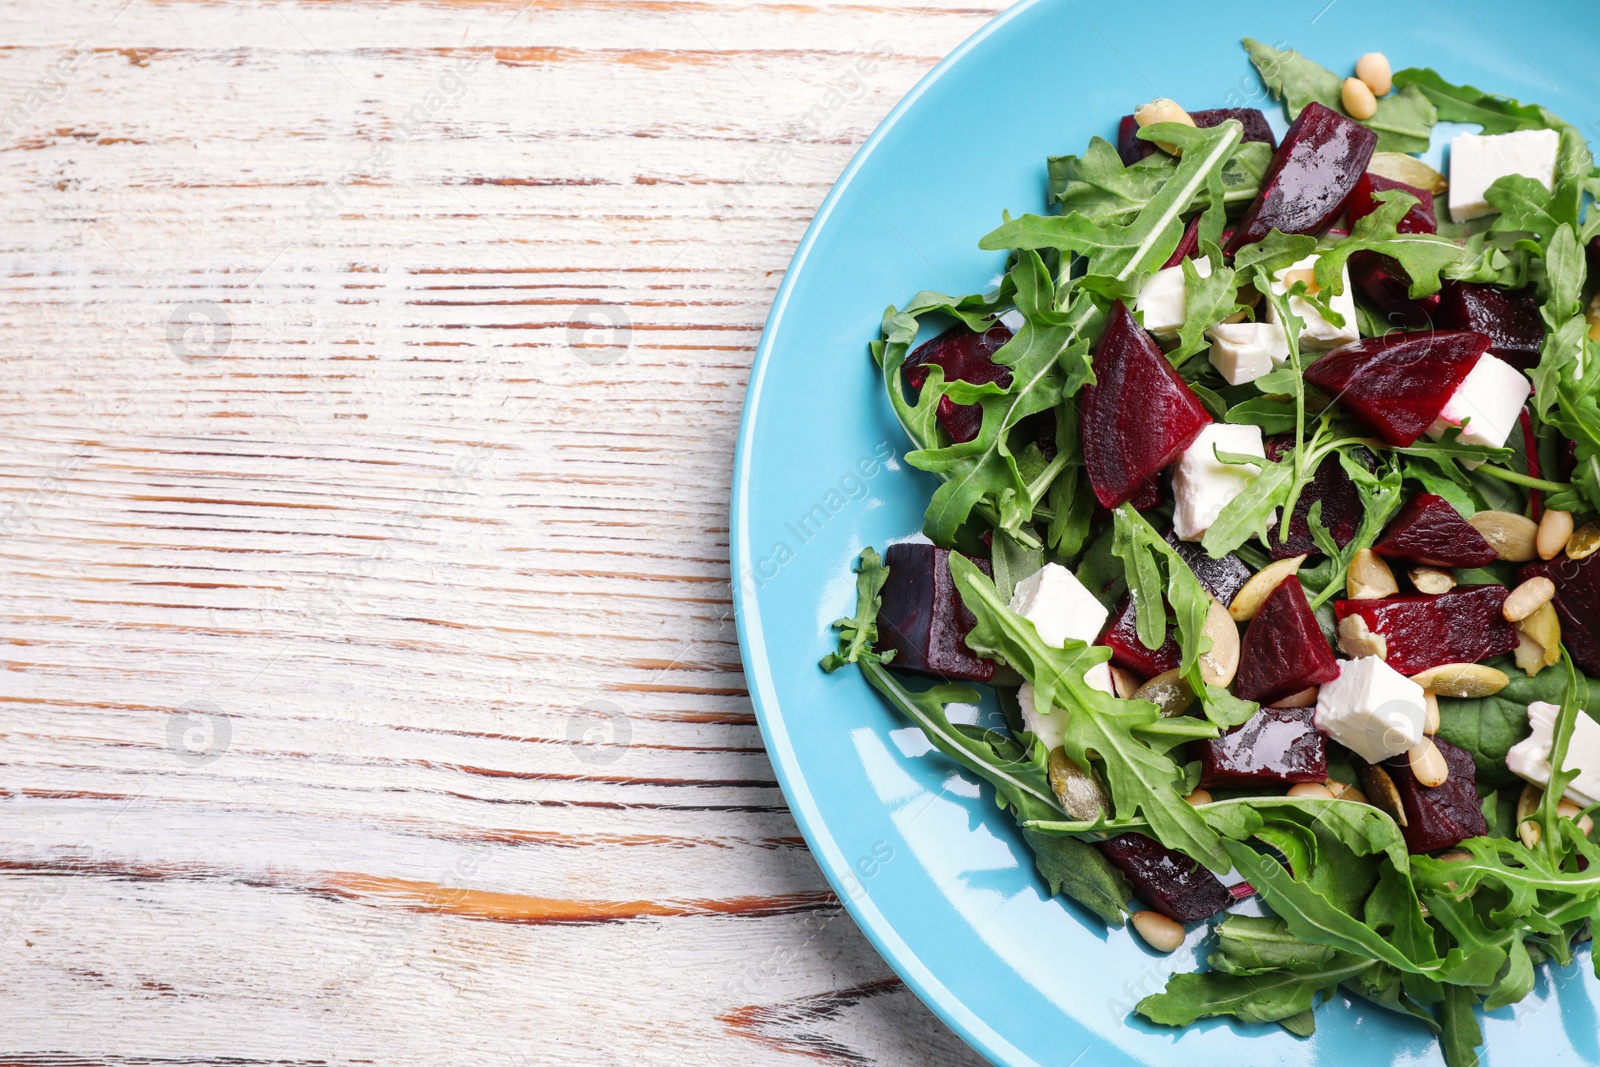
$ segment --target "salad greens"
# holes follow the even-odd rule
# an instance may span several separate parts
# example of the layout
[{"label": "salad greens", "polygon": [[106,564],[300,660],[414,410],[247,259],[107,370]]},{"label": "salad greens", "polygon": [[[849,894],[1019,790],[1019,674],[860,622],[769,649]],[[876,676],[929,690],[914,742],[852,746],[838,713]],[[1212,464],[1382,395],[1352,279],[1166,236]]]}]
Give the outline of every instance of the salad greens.
[{"label": "salad greens", "polygon": [[[850,664],[945,756],[988,784],[1034,854],[1044,884],[1113,926],[1128,914],[1135,887],[1096,845],[1122,833],[1143,833],[1213,872],[1242,874],[1272,914],[1222,918],[1204,971],[1178,975],[1134,1010],[1152,1022],[1180,1027],[1211,1016],[1278,1025],[1299,1037],[1315,1032],[1314,1010],[1341,990],[1432,1029],[1452,1067],[1476,1064],[1483,1039],[1476,1012],[1516,1003],[1533,989],[1537,963],[1567,960],[1600,915],[1600,849],[1557,802],[1576,772],[1564,767],[1574,725],[1596,691],[1563,648],[1559,668],[1526,674],[1497,659],[1510,682],[1488,697],[1441,698],[1438,736],[1471,754],[1488,832],[1439,855],[1413,854],[1391,811],[1355,799],[1242,793],[1190,804],[1200,772],[1185,747],[1249,722],[1260,706],[1207,679],[1214,597],[1182,554],[1133,503],[1098,511],[1079,440],[1081,392],[1096,381],[1092,349],[1116,300],[1131,301],[1187,236],[1197,255],[1182,259],[1185,317],[1162,354],[1216,420],[1283,438],[1272,458],[1217,450],[1216,461],[1250,473],[1199,541],[1212,560],[1234,553],[1259,570],[1268,545],[1302,519],[1321,557],[1299,571],[1312,610],[1343,594],[1353,560],[1376,543],[1412,491],[1435,493],[1462,510],[1600,512],[1600,364],[1584,307],[1591,285],[1584,249],[1600,232],[1600,214],[1583,210],[1600,188],[1594,159],[1578,130],[1550,112],[1414,69],[1400,70],[1367,125],[1382,152],[1423,152],[1438,121],[1479,123],[1487,134],[1546,128],[1561,135],[1553,188],[1513,174],[1487,190],[1494,216],[1418,234],[1404,224],[1419,198],[1398,189],[1376,192],[1377,207],[1341,235],[1270,234],[1224,256],[1227,215],[1256,199],[1274,154],[1232,120],[1207,128],[1160,122],[1137,136],[1177,147],[1128,162],[1107,139],[1048,161],[1048,203],[1056,214],[1005,216],[978,246],[1008,253],[1007,270],[991,292],[958,297],[926,291],[887,313],[872,349],[890,405],[913,445],[907,463],[938,476],[922,533],[946,550],[953,592],[972,619],[965,646],[1001,668],[1060,733],[1054,751],[1015,712],[1010,733],[953,722],[949,709],[980,699],[970,685],[908,685],[877,627],[888,570],[873,548],[860,553],[855,614],[835,622],[839,646],[821,664],[830,673]],[[1525,433],[1496,448],[1470,442],[1457,430],[1397,448],[1374,439],[1307,382],[1300,307],[1308,306],[1335,328],[1347,325],[1333,304],[1353,255],[1388,257],[1421,300],[1451,281],[1533,287],[1545,331]],[[1194,694],[1196,713],[1172,715],[1150,700],[1102,691],[1087,679],[1113,652],[1072,640],[1053,646],[1011,605],[1017,584],[1050,563],[1065,563],[1108,608],[1129,595],[1137,641],[1150,651],[1176,641],[1179,679]],[[1007,373],[986,385],[947,378],[942,365],[921,363],[922,385],[908,392],[903,375],[924,325],[955,322],[979,334],[1013,308],[1017,326],[991,359]],[[1200,358],[1215,325],[1269,314],[1284,328],[1288,359],[1251,383],[1228,385]],[[1314,103],[1339,111],[1343,78],[1302,55],[1246,39],[1249,58],[1292,119]],[[1558,704],[1550,784],[1528,816],[1523,782],[1506,768],[1507,751],[1528,735],[1527,706],[1538,699]],[[1312,488],[1324,470],[1343,473],[1361,502],[1358,525],[1337,539]],[[1108,799],[1092,819],[1070,813],[1052,783],[1058,758],[1102,782]],[[951,405],[974,406],[981,417],[970,440],[954,441],[939,422]],[[1500,562],[1458,575],[1461,581],[1515,584],[1515,567]],[[1361,337],[1392,329],[1364,297],[1355,306]],[[1281,272],[1315,254],[1314,280],[1278,281]],[[1036,440],[1041,419],[1054,431],[1050,449]],[[988,555],[993,578],[963,554]]]}]

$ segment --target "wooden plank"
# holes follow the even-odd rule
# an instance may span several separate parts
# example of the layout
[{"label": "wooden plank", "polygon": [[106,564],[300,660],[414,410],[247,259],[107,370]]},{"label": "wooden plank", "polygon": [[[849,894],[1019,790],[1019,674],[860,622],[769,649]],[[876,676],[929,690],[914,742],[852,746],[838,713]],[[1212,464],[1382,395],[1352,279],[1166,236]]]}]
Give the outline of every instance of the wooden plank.
[{"label": "wooden plank", "polygon": [[8,372],[0,380],[0,633],[0,1061],[19,1064],[258,1063],[890,1064],[979,1062],[895,980],[829,893],[777,791],[745,693],[729,599],[726,514],[733,440],[751,354],[793,246],[852,150],[925,69],[996,12],[952,3],[342,0],[266,5],[225,0],[101,0],[69,10],[6,2],[0,76],[0,347]]}]

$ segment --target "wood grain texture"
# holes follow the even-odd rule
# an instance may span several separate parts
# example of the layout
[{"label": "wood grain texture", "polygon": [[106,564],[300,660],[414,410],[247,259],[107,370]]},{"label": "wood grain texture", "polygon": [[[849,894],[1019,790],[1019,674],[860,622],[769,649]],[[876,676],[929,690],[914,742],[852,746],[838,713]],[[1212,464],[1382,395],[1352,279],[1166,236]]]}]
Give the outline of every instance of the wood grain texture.
[{"label": "wood grain texture", "polygon": [[733,440],[752,350],[792,249],[835,175],[896,98],[997,9],[943,2],[753,3],[730,0],[321,0],[317,2],[94,0],[80,5],[0,3],[0,302],[0,635],[0,1063],[57,1065],[138,1063],[973,1064],[979,1062],[900,985],[843,913],[807,852],[773,779],[744,689],[729,599],[726,516]]}]

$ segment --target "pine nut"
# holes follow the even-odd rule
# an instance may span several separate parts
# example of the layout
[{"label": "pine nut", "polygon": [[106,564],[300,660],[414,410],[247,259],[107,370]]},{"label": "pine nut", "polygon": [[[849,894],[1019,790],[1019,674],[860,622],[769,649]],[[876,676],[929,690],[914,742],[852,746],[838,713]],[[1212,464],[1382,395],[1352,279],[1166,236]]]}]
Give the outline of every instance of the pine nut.
[{"label": "pine nut", "polygon": [[1490,696],[1505,688],[1509,683],[1509,677],[1502,671],[1482,664],[1470,663],[1454,663],[1436,666],[1413,676],[1411,680],[1422,686],[1425,690],[1441,696],[1463,699],[1469,699]]},{"label": "pine nut", "polygon": [[1409,568],[1408,575],[1414,587],[1421,593],[1435,595],[1446,593],[1456,586],[1456,579],[1453,570],[1424,565]]},{"label": "pine nut", "polygon": [[1421,743],[1409,750],[1408,757],[1410,767],[1420,785],[1431,788],[1442,785],[1448,780],[1449,774],[1448,764],[1431,737],[1425,737]]},{"label": "pine nut", "polygon": [[1268,565],[1251,577],[1240,589],[1227,609],[1233,621],[1244,622],[1251,620],[1271,593],[1289,576],[1295,574],[1306,559],[1306,554],[1288,559],[1280,560]]},{"label": "pine nut", "polygon": [[1359,658],[1374,656],[1384,660],[1387,656],[1387,641],[1385,636],[1371,631],[1365,619],[1361,615],[1353,614],[1340,621],[1338,629],[1338,648],[1350,657]]},{"label": "pine nut", "polygon": [[1539,786],[1530,783],[1525,786],[1518,799],[1516,810],[1519,838],[1525,846],[1531,849],[1537,847],[1541,836],[1540,826],[1531,817],[1542,801],[1543,791]]},{"label": "pine nut", "polygon": [[1303,783],[1292,786],[1285,794],[1290,797],[1297,797],[1325,799],[1334,799],[1335,795],[1329,787],[1320,783]]},{"label": "pine nut", "polygon": [[1432,737],[1438,733],[1441,723],[1440,709],[1437,696],[1432,691],[1425,691],[1424,695],[1425,705],[1425,721],[1423,729],[1424,735]]},{"label": "pine nut", "polygon": [[1523,582],[1510,592],[1503,604],[1502,613],[1506,621],[1514,623],[1521,622],[1552,601],[1556,591],[1554,584],[1549,578],[1542,576],[1535,576]]},{"label": "pine nut", "polygon": [[[1134,112],[1135,123],[1141,128],[1164,122],[1178,122],[1192,127],[1196,125],[1192,117],[1173,100],[1166,98],[1157,98],[1142,106]],[[1181,150],[1169,142],[1155,141],[1156,146],[1171,155],[1181,155]]]},{"label": "pine nut", "polygon": [[1469,851],[1462,849],[1452,849],[1436,855],[1435,859],[1441,862],[1463,862],[1472,860],[1473,856]]},{"label": "pine nut", "polygon": [[1527,562],[1537,557],[1537,524],[1525,516],[1503,511],[1488,510],[1478,512],[1467,520],[1489,543],[1504,561]]},{"label": "pine nut", "polygon": [[1555,665],[1560,659],[1561,624],[1553,603],[1547,603],[1515,625],[1518,635],[1519,643],[1514,655],[1517,666],[1525,671],[1528,676],[1534,676],[1547,667]]},{"label": "pine nut", "polygon": [[1587,558],[1600,549],[1600,525],[1591,522],[1576,530],[1566,546],[1566,554],[1569,559],[1580,560]]},{"label": "pine nut", "polygon": [[1366,804],[1371,803],[1365,793],[1358,788],[1353,786],[1348,788],[1337,798],[1349,801]]},{"label": "pine nut", "polygon": [[1319,687],[1313,686],[1275,702],[1273,706],[1277,708],[1297,708],[1314,707],[1317,701],[1320,690]]},{"label": "pine nut", "polygon": [[1296,282],[1304,283],[1306,295],[1314,295],[1320,292],[1320,287],[1316,280],[1314,268],[1303,268],[1301,269],[1284,271],[1280,279],[1282,285],[1286,288],[1292,287]]},{"label": "pine nut", "polygon": [[1537,847],[1541,839],[1542,834],[1540,824],[1531,818],[1519,823],[1518,832],[1519,838],[1526,848],[1532,849]]},{"label": "pine nut", "polygon": [[1580,805],[1564,797],[1559,802],[1557,808],[1557,815],[1562,818],[1575,819],[1580,831],[1586,838],[1593,829],[1593,821],[1589,815],[1578,817],[1582,809]]},{"label": "pine nut", "polygon": [[1239,665],[1241,645],[1239,631],[1228,610],[1216,600],[1212,599],[1201,635],[1212,640],[1211,648],[1199,656],[1199,664],[1203,680],[1210,685],[1225,687],[1232,683]]},{"label": "pine nut", "polygon": [[1161,717],[1175,717],[1184,714],[1194,702],[1195,694],[1188,681],[1182,677],[1181,669],[1175,668],[1147,680],[1134,694],[1134,699],[1149,701],[1157,705]]},{"label": "pine nut", "polygon": [[1546,509],[1538,525],[1536,536],[1536,551],[1542,560],[1552,560],[1566,548],[1574,532],[1574,520],[1571,512],[1554,509]]},{"label": "pine nut", "polygon": [[1360,121],[1371,119],[1377,112],[1377,102],[1373,90],[1359,78],[1351,77],[1344,81],[1341,93],[1341,101],[1345,110],[1350,117]]},{"label": "pine nut", "polygon": [[1164,915],[1154,911],[1142,910],[1132,914],[1132,925],[1141,938],[1155,951],[1166,954],[1176,951],[1184,943],[1186,932],[1182,925]]},{"label": "pine nut", "polygon": [[1184,800],[1192,806],[1198,806],[1211,803],[1213,799],[1212,794],[1207,790],[1203,788],[1198,788],[1183,798]]},{"label": "pine nut", "polygon": [[1382,52],[1371,52],[1360,57],[1356,63],[1355,70],[1357,78],[1377,97],[1385,96],[1390,92],[1393,86],[1391,65],[1387,57]]},{"label": "pine nut", "polygon": [[1397,581],[1387,562],[1369,549],[1360,549],[1352,558],[1347,574],[1347,597],[1354,600],[1380,599],[1397,594],[1399,590]]}]

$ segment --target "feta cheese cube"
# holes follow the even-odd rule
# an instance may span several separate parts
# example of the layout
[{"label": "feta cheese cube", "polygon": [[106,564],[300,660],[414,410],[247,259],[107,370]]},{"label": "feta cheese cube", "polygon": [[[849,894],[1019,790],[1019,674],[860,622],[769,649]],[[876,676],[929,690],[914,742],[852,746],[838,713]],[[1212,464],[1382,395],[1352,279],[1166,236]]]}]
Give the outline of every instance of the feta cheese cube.
[{"label": "feta cheese cube", "polygon": [[[1557,705],[1542,701],[1529,704],[1528,719],[1532,734],[1509,750],[1506,757],[1507,768],[1513,773],[1535,784],[1548,785],[1552,769],[1550,760],[1555,722],[1560,710]],[[1563,794],[1565,798],[1585,806],[1600,801],[1600,724],[1581,712],[1576,718],[1563,769],[1580,771]]]},{"label": "feta cheese cube", "polygon": [[1288,360],[1288,339],[1281,325],[1268,322],[1220,323],[1206,332],[1211,341],[1209,360],[1229,384],[1238,385],[1256,380]]},{"label": "feta cheese cube", "polygon": [[[1186,287],[1182,264],[1160,270],[1143,284],[1136,298],[1134,311],[1140,315],[1144,329],[1160,338],[1169,340],[1176,337],[1186,318]],[[1212,271],[1209,259],[1194,259],[1194,267],[1199,277],[1208,277]]]},{"label": "feta cheese cube", "polygon": [[1175,464],[1172,483],[1175,498],[1174,529],[1180,539],[1190,541],[1199,540],[1225,507],[1247,487],[1257,474],[1257,468],[1246,465],[1225,464],[1216,458],[1216,451],[1265,457],[1264,444],[1260,428],[1256,426],[1213,423],[1207,425]]},{"label": "feta cheese cube", "polygon": [[[1334,326],[1317,311],[1314,306],[1301,297],[1290,297],[1289,310],[1304,322],[1300,335],[1300,346],[1306,349],[1333,349],[1359,340],[1353,295],[1347,265],[1342,271],[1342,292],[1328,301],[1331,309],[1341,315],[1344,321],[1343,326]],[[1285,294],[1294,281],[1304,278],[1304,272],[1314,269],[1319,257],[1312,255],[1275,274],[1271,285],[1278,295]],[[1269,304],[1269,321],[1279,324],[1276,306]]]},{"label": "feta cheese cube", "polygon": [[1425,696],[1423,688],[1374,655],[1340,662],[1340,677],[1320,687],[1314,721],[1316,728],[1372,764],[1405,752],[1421,742],[1425,717]]},{"label": "feta cheese cube", "polygon": [[[1485,353],[1447,401],[1439,417],[1427,433],[1437,441],[1451,428],[1466,425],[1458,440],[1469,444],[1503,447],[1517,425],[1525,402],[1533,390],[1530,382],[1520,371],[1493,355]],[[1470,468],[1478,466],[1478,461],[1461,461]]]},{"label": "feta cheese cube", "polygon": [[[1047,751],[1062,746],[1065,727],[1065,715],[1058,709],[1051,709],[1048,714],[1041,714],[1035,706],[1033,697],[1034,693],[1031,683],[1024,682],[1017,693],[1025,729],[1035,734],[1045,746]],[[1085,681],[1090,687],[1110,694],[1114,692],[1109,663],[1102,663],[1094,666],[1085,674]]]},{"label": "feta cheese cube", "polygon": [[1090,645],[1097,639],[1107,619],[1108,611],[1076,577],[1070,570],[1058,564],[1048,562],[1043,568],[1017,583],[1009,604],[1009,609],[1032,622],[1045,644],[1059,648],[1070,638]]},{"label": "feta cheese cube", "polygon": [[1524,130],[1492,135],[1461,134],[1452,139],[1448,204],[1452,219],[1458,223],[1497,212],[1485,199],[1486,190],[1500,177],[1516,174],[1538,180],[1547,190],[1552,189],[1560,144],[1560,134],[1554,130]]}]

